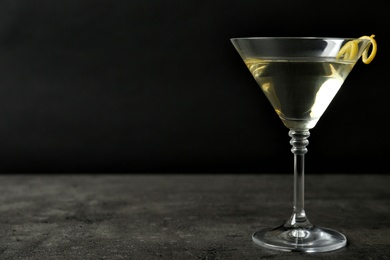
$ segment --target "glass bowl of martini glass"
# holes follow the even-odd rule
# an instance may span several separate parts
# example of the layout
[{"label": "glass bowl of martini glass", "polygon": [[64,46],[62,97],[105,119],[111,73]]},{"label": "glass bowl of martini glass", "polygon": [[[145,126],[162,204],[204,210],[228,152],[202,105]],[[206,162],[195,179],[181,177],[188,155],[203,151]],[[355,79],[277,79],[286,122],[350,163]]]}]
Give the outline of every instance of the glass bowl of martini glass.
[{"label": "glass bowl of martini glass", "polygon": [[313,225],[309,220],[304,209],[304,157],[307,152],[308,138],[310,134],[310,129],[314,128],[357,62],[361,57],[364,63],[369,64],[376,55],[377,46],[373,35],[356,38],[290,37],[266,37],[232,38],[231,42],[283,123],[289,130],[290,142],[294,156],[294,187],[293,210],[292,214],[286,222],[280,226],[263,228],[253,233],[252,238],[253,242],[263,247],[282,251],[315,252],[326,252],[335,250],[345,247],[348,239],[341,233],[332,229]]}]

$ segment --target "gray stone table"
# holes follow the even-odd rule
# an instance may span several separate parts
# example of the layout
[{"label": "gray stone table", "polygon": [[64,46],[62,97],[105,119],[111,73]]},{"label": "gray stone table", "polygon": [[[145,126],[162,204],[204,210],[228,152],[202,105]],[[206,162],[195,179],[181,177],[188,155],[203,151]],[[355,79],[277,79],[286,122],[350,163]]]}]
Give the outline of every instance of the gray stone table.
[{"label": "gray stone table", "polygon": [[280,252],[261,248],[251,242],[251,235],[257,228],[279,225],[292,214],[293,176],[282,174],[183,174],[22,174],[0,174],[0,259],[185,259],[374,259],[390,259],[390,175],[361,174],[357,175],[332,174],[322,175],[306,175],[306,211],[312,223],[341,231],[349,238],[347,247],[333,252],[310,254],[291,252]]}]

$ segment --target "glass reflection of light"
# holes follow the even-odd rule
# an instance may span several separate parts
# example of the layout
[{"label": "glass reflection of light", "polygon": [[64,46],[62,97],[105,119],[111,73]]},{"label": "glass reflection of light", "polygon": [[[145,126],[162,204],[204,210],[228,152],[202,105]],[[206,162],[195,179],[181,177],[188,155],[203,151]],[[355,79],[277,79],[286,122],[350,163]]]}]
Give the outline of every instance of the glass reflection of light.
[{"label": "glass reflection of light", "polygon": [[324,112],[340,88],[343,82],[343,78],[330,78],[323,83],[316,95],[315,101],[312,107],[310,115],[313,118],[319,118]]}]

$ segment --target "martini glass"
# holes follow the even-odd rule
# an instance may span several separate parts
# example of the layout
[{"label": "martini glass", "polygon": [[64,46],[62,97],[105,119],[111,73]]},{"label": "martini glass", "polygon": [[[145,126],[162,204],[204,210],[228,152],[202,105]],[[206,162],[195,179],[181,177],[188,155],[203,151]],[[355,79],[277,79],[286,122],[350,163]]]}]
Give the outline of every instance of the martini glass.
[{"label": "martini glass", "polygon": [[252,235],[252,240],[257,244],[266,248],[284,251],[315,252],[324,252],[336,250],[346,246],[347,240],[343,234],[331,229],[314,225],[309,220],[304,209],[304,156],[307,151],[309,132],[317,123],[351,71],[356,63],[370,43],[369,39],[339,38],[298,37],[253,37],[251,38],[231,38],[232,43],[254,78],[270,102],[282,122],[289,130],[290,142],[294,156],[294,187],[293,210],[291,217],[281,226],[260,229]]}]

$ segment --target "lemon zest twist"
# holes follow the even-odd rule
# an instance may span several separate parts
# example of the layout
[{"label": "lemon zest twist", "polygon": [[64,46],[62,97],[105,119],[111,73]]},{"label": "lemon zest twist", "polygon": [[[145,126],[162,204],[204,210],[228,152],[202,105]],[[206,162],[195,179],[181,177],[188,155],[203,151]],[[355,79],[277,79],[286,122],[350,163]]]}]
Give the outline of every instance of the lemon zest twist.
[{"label": "lemon zest twist", "polygon": [[366,36],[363,36],[359,38],[362,39],[369,39],[371,42],[372,47],[371,54],[367,58],[369,46],[366,48],[362,55],[362,60],[365,64],[369,64],[374,58],[377,52],[377,44],[375,38],[374,40],[375,35],[371,35],[370,37]]},{"label": "lemon zest twist", "polygon": [[[363,36],[361,37],[357,40],[350,41],[348,42],[341,48],[336,57],[336,59],[341,59],[339,58],[343,57],[343,59],[353,59],[357,56],[358,52],[358,47],[359,39],[366,39],[370,40],[370,43],[363,52],[362,55],[362,59],[363,63],[367,64],[371,63],[375,56],[376,56],[377,50],[377,44],[375,38],[374,40],[375,35],[370,35],[372,36]],[[368,57],[369,46],[372,45],[372,49],[370,54]]]}]

